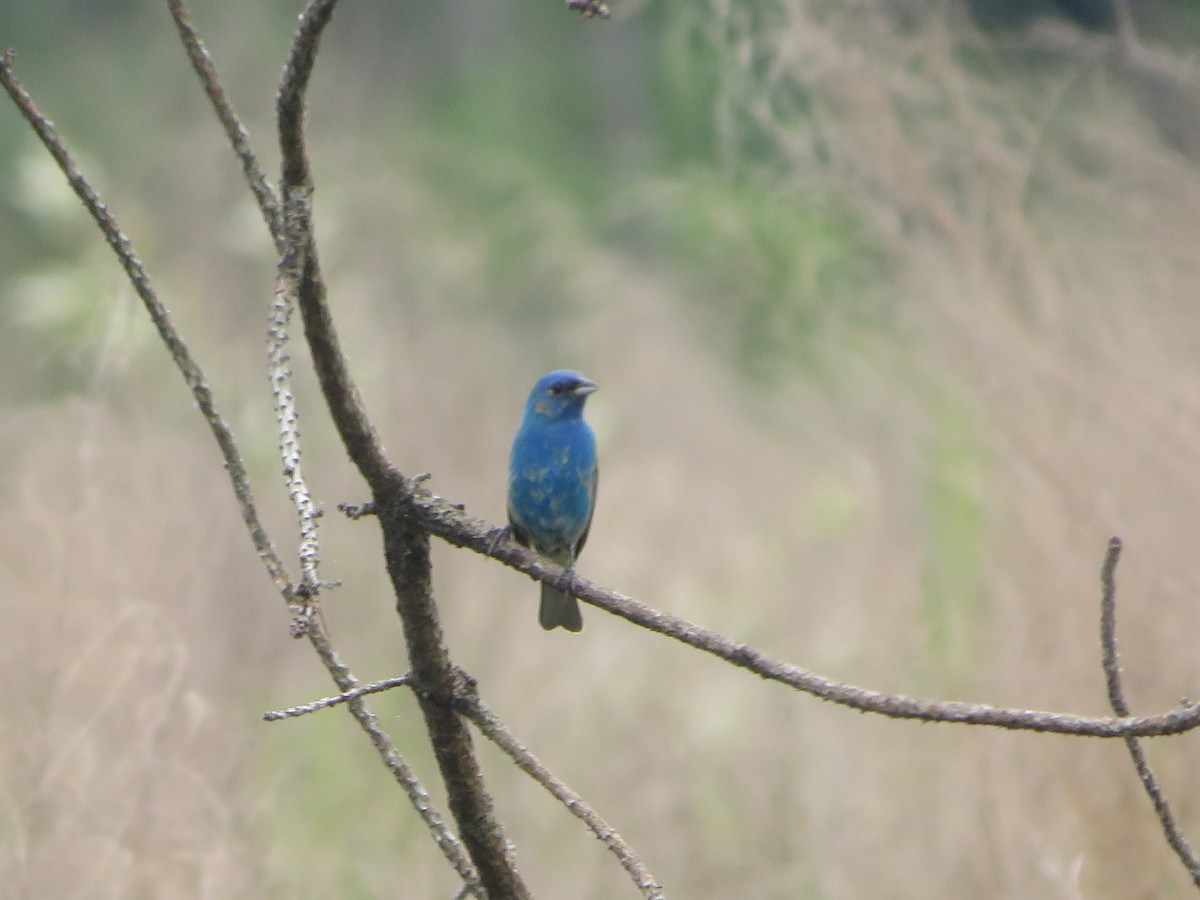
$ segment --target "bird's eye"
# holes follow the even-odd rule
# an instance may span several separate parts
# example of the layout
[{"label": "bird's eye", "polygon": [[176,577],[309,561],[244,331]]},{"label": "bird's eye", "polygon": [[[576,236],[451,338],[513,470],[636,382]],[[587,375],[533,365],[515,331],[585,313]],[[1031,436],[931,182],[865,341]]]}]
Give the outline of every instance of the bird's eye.
[{"label": "bird's eye", "polygon": [[549,389],[552,394],[562,394],[566,390],[566,386],[561,384],[557,384],[552,386]]}]

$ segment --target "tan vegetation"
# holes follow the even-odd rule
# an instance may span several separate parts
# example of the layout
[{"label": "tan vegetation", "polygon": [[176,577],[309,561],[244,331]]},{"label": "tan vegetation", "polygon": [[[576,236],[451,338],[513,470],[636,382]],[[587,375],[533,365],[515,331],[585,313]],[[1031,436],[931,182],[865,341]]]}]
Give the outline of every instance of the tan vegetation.
[{"label": "tan vegetation", "polygon": [[[488,307],[495,242],[421,173],[448,151],[438,133],[378,134],[328,87],[366,80],[348,48],[331,47],[323,96],[314,97],[319,222],[333,305],[366,400],[397,463],[477,514],[501,520],[506,449],[530,377],[569,362],[602,385],[591,406],[603,454],[599,507],[581,570],[588,576],[830,676],[901,693],[1100,714],[1106,711],[1097,645],[1098,567],[1109,534],[1124,536],[1118,631],[1134,711],[1161,711],[1192,691],[1197,677],[1200,384],[1197,374],[1200,181],[1193,161],[1165,143],[1121,66],[1090,50],[1031,61],[950,15],[896,22],[874,5],[781,2],[763,19],[736,5],[676,9],[677,26],[719,49],[717,119],[730,180],[751,170],[737,139],[751,125],[772,141],[779,193],[854,211],[887,260],[856,302],[830,302],[813,322],[815,351],[765,386],[747,386],[728,363],[722,308],[698,315],[687,275],[592,238],[580,212],[517,160],[497,180],[519,196],[535,244],[521,259],[568,299],[546,334]],[[83,397],[34,405],[15,383],[0,418],[0,617],[0,883],[16,897],[450,896],[455,880],[342,711],[267,726],[259,713],[333,693],[304,648],[287,640],[287,619],[245,540],[215,452],[151,343],[120,337],[128,302],[98,257],[82,290],[104,310],[79,339],[103,347]],[[539,631],[533,583],[466,553],[435,547],[436,581],[451,647],[516,734],[623,832],[675,897],[1174,897],[1191,890],[1139,788],[1121,743],[904,723],[857,715],[777,689],[591,610],[579,639]],[[186,133],[163,139],[164,166],[186,155],[194,175],[158,198],[112,160],[113,203],[143,250],[243,440],[277,534],[287,534],[286,498],[272,480],[274,439],[260,354],[271,274],[264,235],[249,240],[236,173],[197,96]],[[605,899],[631,893],[622,873],[574,821],[490,749],[483,752],[493,791],[537,896]],[[324,522],[324,577],[345,579],[323,608],[340,650],[364,679],[405,670],[373,523]],[[324,506],[364,499],[311,393],[303,398],[310,480]],[[1150,752],[1185,830],[1198,841],[1196,736],[1152,742]],[[608,209],[619,226],[692,185],[686,171],[638,175]],[[372,702],[415,767],[436,782],[411,700],[397,693]],[[240,41],[230,21],[215,29],[214,50]]]}]

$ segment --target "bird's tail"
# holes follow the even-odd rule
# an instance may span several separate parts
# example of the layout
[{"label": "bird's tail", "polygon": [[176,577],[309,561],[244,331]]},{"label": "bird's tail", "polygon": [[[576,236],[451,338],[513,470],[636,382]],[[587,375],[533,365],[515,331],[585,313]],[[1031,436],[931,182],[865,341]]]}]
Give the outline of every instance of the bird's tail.
[{"label": "bird's tail", "polygon": [[543,583],[541,587],[541,597],[539,613],[539,623],[544,630],[551,630],[560,626],[572,632],[582,631],[583,623],[578,602],[574,596],[556,587]]}]

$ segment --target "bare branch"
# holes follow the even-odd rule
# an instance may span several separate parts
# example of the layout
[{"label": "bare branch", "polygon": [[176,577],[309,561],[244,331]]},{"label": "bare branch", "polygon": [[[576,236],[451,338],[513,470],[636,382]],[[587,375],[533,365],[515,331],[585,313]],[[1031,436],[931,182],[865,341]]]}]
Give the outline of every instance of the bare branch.
[{"label": "bare branch", "polygon": [[290,284],[285,280],[293,276],[281,265],[269,320],[268,337],[268,368],[280,438],[279,448],[283,474],[290,499],[297,512],[300,541],[298,551],[302,584],[309,602],[314,602],[322,586],[318,575],[319,555],[319,524],[320,512],[312,498],[303,474],[298,412],[292,387],[290,361],[286,348],[289,337],[289,326],[294,305],[293,296],[289,292]]},{"label": "bare branch", "polygon": [[228,98],[221,83],[211,58],[192,22],[189,10],[183,0],[168,0],[168,4],[182,42],[205,91],[232,147],[242,164],[243,172],[277,246],[281,247],[281,227],[278,197],[268,181],[250,144],[250,137]]},{"label": "bare branch", "polygon": [[[40,113],[13,73],[13,55],[10,50],[0,57],[0,82],[44,144],[95,221],[121,263],[187,383],[220,448],[244,520],[255,547],[277,589],[293,609],[303,604],[304,589],[294,587],[258,516],[246,470],[232,433],[217,409],[204,375],[175,329],[144,268],[111,214],[79,169],[48,119]],[[429,829],[440,849],[464,881],[466,892],[483,896],[477,875],[460,842],[440,818],[424,788],[361,699],[347,701],[351,711]],[[307,628],[307,636],[341,691],[348,692],[358,688],[357,680],[336,655],[318,618]]]},{"label": "bare branch", "polygon": [[[278,289],[271,309],[268,333],[268,369],[280,433],[282,469],[289,496],[297,511],[299,536],[298,556],[301,569],[301,588],[297,591],[292,633],[298,637],[304,635],[315,613],[315,602],[322,586],[317,570],[319,562],[319,512],[304,479],[301,459],[302,447],[299,437],[299,417],[291,384],[290,360],[286,352],[289,324],[294,304]],[[167,0],[181,39],[201,83],[235,153],[241,161],[247,183],[256,200],[277,247],[282,253],[285,248],[278,198],[268,182],[250,143],[250,139],[225,92],[210,56],[191,20],[190,13],[183,0]]]},{"label": "bare branch", "polygon": [[311,703],[278,711],[270,711],[263,714],[264,721],[276,721],[308,714],[324,709],[329,708],[372,694],[411,684],[411,676],[406,675],[385,680],[344,692],[335,697],[322,699]]},{"label": "bare branch", "polygon": [[[477,873],[462,843],[448,828],[416,774],[404,760],[389,736],[380,726],[377,718],[360,696],[346,700],[349,710],[371,741],[384,764],[404,791],[445,857],[459,874],[467,891],[481,897],[485,896]],[[307,636],[324,664],[343,694],[350,694],[356,691],[367,693],[337,656],[319,620],[314,622]]]},{"label": "bare branch", "polygon": [[301,18],[277,98],[278,129],[282,156],[283,247],[278,268],[277,293],[281,302],[298,304],[323,395],[347,452],[372,489],[383,533],[385,556],[397,602],[420,705],[456,823],[489,897],[521,899],[530,895],[517,870],[508,841],[495,814],[466,725],[454,712],[451,703],[460,674],[451,665],[432,591],[429,537],[410,511],[414,484],[389,463],[350,375],[325,298],[325,286],[320,275],[312,226],[312,181],[304,141],[305,91],[310,78],[321,36],[335,8],[336,0],[310,0]]},{"label": "bare branch", "polygon": [[647,900],[661,900],[665,896],[661,885],[621,835],[575,792],[559,779],[519,742],[496,716],[482,702],[474,690],[469,690],[458,700],[458,709],[480,729],[481,733],[504,751],[516,765],[544,787],[574,815],[584,822],[597,838],[602,841],[617,858],[633,880],[635,885]]},{"label": "bare branch", "polygon": [[331,16],[337,0],[311,0],[301,18],[277,98],[278,129],[282,158],[283,236],[277,295],[300,306],[307,338],[322,391],[335,425],[352,460],[374,490],[394,474],[348,369],[327,303],[313,235],[312,220],[312,188],[304,138],[304,97],[322,31]]},{"label": "bare branch", "polygon": [[[474,679],[465,673],[460,683],[461,689],[455,699],[455,709],[471,720],[485,736],[511,757],[516,765],[544,787],[574,815],[583,821],[598,839],[607,846],[634,880],[635,885],[647,900],[662,900],[664,893],[661,885],[621,835],[575,792],[559,779],[512,735],[510,731],[479,698]],[[263,717],[265,721],[276,721],[308,714],[358,699],[368,694],[385,691],[401,686],[413,686],[412,675],[404,675],[346,691],[338,696],[279,711],[266,712]]]},{"label": "bare branch", "polygon": [[84,176],[49,120],[41,114],[12,71],[14,56],[10,49],[0,59],[0,82],[58,165],[116,255],[189,388],[221,451],[242,517],[258,554],[277,589],[287,598],[292,598],[292,583],[260,520],[245,467],[232,432],[218,410],[203,372],[172,323],[166,307],[160,300],[142,263],[102,200]]},{"label": "bare branch", "polygon": [[1102,662],[1110,705],[1117,716],[1129,716],[1129,710],[1123,695],[1115,635],[1115,571],[1122,548],[1121,539],[1114,536],[1110,540],[1101,571],[1102,598],[1101,603],[1101,630]]},{"label": "bare branch", "polygon": [[517,870],[510,845],[495,812],[467,726],[454,709],[453,700],[465,690],[463,673],[451,663],[433,594],[429,537],[413,515],[406,481],[398,475],[399,485],[377,492],[387,569],[392,583],[414,679],[414,687],[446,789],[450,808],[489,897],[526,898],[530,895]]},{"label": "bare branch", "polygon": [[[351,672],[339,660],[318,617],[313,617],[311,605],[322,587],[316,569],[318,559],[317,510],[303,478],[297,412],[291,385],[290,360],[286,353],[289,321],[298,295],[308,295],[323,306],[324,292],[312,240],[306,165],[295,180],[284,179],[285,192],[288,184],[301,185],[300,217],[286,217],[251,148],[248,135],[227,98],[212,63],[182,0],[168,0],[182,41],[231,144],[280,253],[277,287],[270,318],[268,356],[270,377],[281,435],[280,447],[289,493],[300,517],[302,586],[292,593],[305,601],[293,627],[294,635],[306,634],[343,694],[318,706],[345,702],[422,819],[442,851],[463,880],[461,895],[484,896],[479,878],[463,846],[443,822],[423,786],[360,697],[385,688],[377,684],[360,689]],[[301,22],[288,70],[301,75],[294,83],[286,78],[280,104],[295,109],[298,159],[303,160],[302,95],[315,54],[317,40],[335,5],[331,2],[310,5]],[[342,360],[330,319],[326,334],[338,361]],[[350,383],[351,396],[358,397]]]},{"label": "bare branch", "polygon": [[310,172],[306,153],[304,135],[305,95],[314,66],[321,37],[337,5],[337,0],[309,0],[300,18],[298,27],[284,71],[276,103],[282,156],[283,180],[285,186],[304,186],[310,182]]},{"label": "bare branch", "polygon": [[376,508],[374,502],[370,501],[362,504],[338,503],[338,509],[348,518],[356,521],[366,517],[376,515]]},{"label": "bare branch", "polygon": [[[1124,697],[1115,638],[1115,609],[1116,605],[1115,572],[1122,547],[1121,539],[1113,536],[1110,540],[1101,571],[1102,598],[1101,605],[1101,630],[1102,662],[1110,705],[1117,716],[1126,717],[1131,713]],[[1195,886],[1200,887],[1200,864],[1175,820],[1168,801],[1150,767],[1140,742],[1135,736],[1125,735],[1124,740],[1144,789],[1151,800],[1167,841],[1188,871]]]},{"label": "bare branch", "polygon": [[[1009,729],[1099,737],[1174,735],[1200,727],[1200,703],[1188,702],[1177,709],[1156,716],[1136,717],[1094,717],[948,701],[925,701],[841,683],[777,659],[715,631],[670,614],[660,612],[621,594],[598,585],[575,573],[573,592],[583,601],[769,679],[823,699],[861,711],[897,718],[991,726]],[[545,582],[560,583],[565,570],[511,541],[495,541],[496,527],[463,511],[462,507],[423,490],[416,490],[413,500],[414,513],[421,518],[421,526],[446,542],[499,560],[510,567]]]},{"label": "bare branch", "polygon": [[579,12],[582,18],[589,19],[596,17],[608,20],[611,16],[611,12],[608,6],[601,0],[567,0],[567,8],[573,11]]}]

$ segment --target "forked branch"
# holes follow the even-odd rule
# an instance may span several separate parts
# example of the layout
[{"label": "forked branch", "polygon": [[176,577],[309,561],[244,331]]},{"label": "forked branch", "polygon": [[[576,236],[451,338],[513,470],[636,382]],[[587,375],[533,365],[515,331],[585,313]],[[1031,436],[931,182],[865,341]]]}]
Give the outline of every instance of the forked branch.
[{"label": "forked branch", "polygon": [[[1117,716],[1127,717],[1130,713],[1124,695],[1116,646],[1115,627],[1116,598],[1115,573],[1122,547],[1121,539],[1113,537],[1110,541],[1101,572],[1102,595],[1101,602],[1101,632],[1102,662],[1110,705]],[[1125,735],[1124,740],[1144,789],[1151,801],[1167,841],[1187,870],[1195,886],[1200,887],[1200,866],[1188,842],[1176,823],[1168,801],[1151,769],[1139,739],[1131,735]]]},{"label": "forked branch", "polygon": [[[0,83],[57,164],[116,255],[185,380],[220,449],[242,517],[257,552],[277,590],[295,613],[307,607],[304,591],[292,582],[260,519],[245,466],[233,434],[218,409],[202,369],[176,329],[145,268],[113,216],[80,169],[51,122],[38,109],[13,72],[14,54],[9,50],[0,57]],[[351,713],[369,737],[385,765],[401,785],[449,862],[461,877],[467,891],[478,894],[481,890],[477,875],[460,842],[446,826],[425,789],[360,697],[349,702]],[[350,691],[358,686],[357,680],[337,656],[319,619],[311,620],[305,634],[341,691]]]},{"label": "forked branch", "polygon": [[[1141,737],[1174,735],[1200,728],[1200,703],[1186,700],[1179,708],[1152,716],[1096,717],[950,701],[928,701],[863,688],[833,680],[773,657],[753,647],[678,616],[656,610],[625,595],[592,582],[576,573],[572,591],[582,600],[647,629],[667,636],[773,681],[849,708],[894,718],[999,727],[1007,729],[1109,738],[1131,735]],[[542,582],[560,583],[565,570],[511,541],[495,542],[495,525],[465,513],[463,507],[418,488],[413,503],[423,527],[448,543],[492,557]]]},{"label": "forked branch", "polygon": [[283,244],[278,269],[277,302],[298,305],[304,321],[305,333],[326,404],[348,454],[372,490],[383,535],[385,560],[393,586],[419,703],[455,820],[487,895],[497,898],[529,897],[488,792],[467,726],[450,704],[460,675],[450,661],[433,595],[428,533],[421,529],[410,502],[415,484],[392,466],[367,414],[345,360],[326,299],[326,289],[318,266],[312,220],[313,184],[305,147],[305,96],[322,34],[336,6],[336,0],[310,0],[302,15],[276,101],[282,163]]}]

